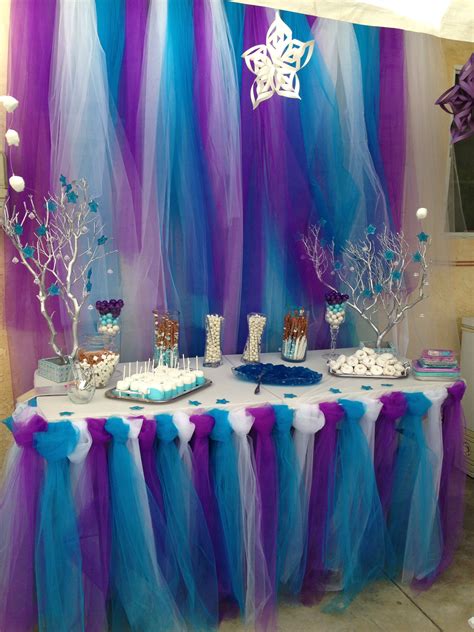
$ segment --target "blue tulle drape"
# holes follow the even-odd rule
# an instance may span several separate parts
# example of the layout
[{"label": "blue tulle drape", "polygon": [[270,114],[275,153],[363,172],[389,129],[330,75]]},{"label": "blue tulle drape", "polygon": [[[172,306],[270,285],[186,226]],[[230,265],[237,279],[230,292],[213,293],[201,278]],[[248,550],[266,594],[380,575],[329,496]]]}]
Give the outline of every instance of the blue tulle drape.
[{"label": "blue tulle drape", "polygon": [[277,567],[276,574],[277,580],[282,589],[296,595],[301,589],[305,565],[305,537],[307,525],[303,521],[303,515],[299,491],[299,468],[291,433],[294,411],[285,405],[275,405],[274,409],[275,413],[275,424],[273,432],[277,460],[278,480],[278,521],[277,544]]},{"label": "blue tulle drape", "polygon": [[214,554],[202,507],[185,464],[181,458],[175,441],[179,435],[170,415],[164,414],[155,416],[158,441],[156,459],[158,472],[163,493],[163,499],[169,536],[176,556],[178,575],[174,589],[177,602],[189,626],[194,630],[207,630],[217,625],[218,618],[217,605],[217,584]]},{"label": "blue tulle drape", "polygon": [[430,400],[422,393],[406,393],[407,405],[407,412],[398,425],[399,443],[395,467],[392,497],[388,521],[389,529],[394,555],[391,571],[392,575],[402,573],[402,578],[406,581],[428,577],[436,568],[441,558],[442,548],[442,538],[436,488],[434,480],[434,455],[427,446],[423,428],[423,417],[431,406]]},{"label": "blue tulle drape", "polygon": [[222,409],[213,409],[209,413],[215,420],[214,427],[210,435],[210,475],[218,505],[224,540],[230,578],[231,598],[236,600],[242,613],[245,611],[245,595],[244,584],[242,519],[240,513],[240,494],[236,452],[232,439],[232,429],[228,420],[229,412]]},{"label": "blue tulle drape", "polygon": [[357,401],[339,400],[345,411],[345,416],[340,425],[337,444],[335,491],[332,512],[328,513],[329,529],[328,544],[325,563],[328,571],[332,573],[335,586],[341,590],[325,608],[327,612],[342,611],[368,583],[380,577],[384,571],[385,559],[385,523],[376,484],[372,460],[367,442],[359,423],[365,411],[363,403]]},{"label": "blue tulle drape", "polygon": [[137,469],[127,445],[129,434],[129,426],[120,418],[111,417],[107,420],[105,428],[112,436],[112,441],[109,451],[109,477],[111,493],[112,517],[111,578],[112,614],[112,630],[121,631],[129,626],[131,630],[141,631],[173,631],[184,627],[174,603],[173,598],[157,564],[150,515],[146,516],[146,509],[140,502],[140,485],[144,486],[142,475]]},{"label": "blue tulle drape", "polygon": [[84,630],[84,601],[82,581],[81,552],[77,524],[70,483],[68,455],[72,453],[78,441],[79,433],[69,421],[49,424],[46,431],[35,433],[34,444],[37,451],[46,460],[47,464],[40,500],[36,539],[35,560],[39,626],[39,630]]}]

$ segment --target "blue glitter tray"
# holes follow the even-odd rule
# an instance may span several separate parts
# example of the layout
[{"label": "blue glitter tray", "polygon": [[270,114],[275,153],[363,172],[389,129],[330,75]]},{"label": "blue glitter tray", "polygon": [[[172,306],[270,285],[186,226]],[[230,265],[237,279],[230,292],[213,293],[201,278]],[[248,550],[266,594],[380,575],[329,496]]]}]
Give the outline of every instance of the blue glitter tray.
[{"label": "blue glitter tray", "polygon": [[232,371],[236,377],[250,382],[276,386],[306,386],[318,384],[322,378],[322,374],[302,366],[290,367],[282,364],[276,365],[269,363],[265,364],[261,363],[251,363],[232,368]]}]

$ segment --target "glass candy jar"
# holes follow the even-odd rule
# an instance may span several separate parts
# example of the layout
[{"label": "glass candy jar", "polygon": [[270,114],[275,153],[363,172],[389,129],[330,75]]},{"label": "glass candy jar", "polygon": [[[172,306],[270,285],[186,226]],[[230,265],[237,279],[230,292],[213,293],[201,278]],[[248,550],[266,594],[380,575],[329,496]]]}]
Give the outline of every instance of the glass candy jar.
[{"label": "glass candy jar", "polygon": [[242,361],[246,363],[256,363],[260,361],[261,346],[261,342],[267,319],[266,316],[260,313],[250,313],[247,317],[249,331],[242,357]]},{"label": "glass candy jar", "polygon": [[302,362],[306,359],[307,349],[308,315],[307,311],[303,307],[289,309],[284,318],[283,334],[281,350],[281,356],[283,360],[290,362]]},{"label": "glass candy jar", "polygon": [[85,338],[81,344],[77,354],[77,360],[82,367],[90,366],[94,375],[96,388],[103,388],[107,385],[115,370],[119,361],[120,356],[115,343],[114,336],[98,335],[96,336],[89,336]]},{"label": "glass candy jar", "polygon": [[79,362],[71,359],[69,373],[69,379],[66,385],[66,390],[68,398],[75,404],[86,404],[91,401],[95,393],[96,388],[95,383],[94,372],[91,366]]},{"label": "glass candy jar", "polygon": [[153,309],[154,319],[154,361],[155,365],[171,366],[178,367],[179,353],[178,345],[179,339],[179,311],[175,310],[167,310]]},{"label": "glass candy jar", "polygon": [[205,323],[206,335],[206,340],[204,360],[203,364],[207,367],[219,367],[222,363],[222,356],[221,345],[222,327],[224,319],[222,316],[215,314],[207,314]]},{"label": "glass candy jar", "polygon": [[97,332],[102,335],[117,336],[120,332],[120,316],[124,303],[122,299],[113,299],[109,300],[96,301],[96,308],[99,315],[99,319],[97,325]]}]

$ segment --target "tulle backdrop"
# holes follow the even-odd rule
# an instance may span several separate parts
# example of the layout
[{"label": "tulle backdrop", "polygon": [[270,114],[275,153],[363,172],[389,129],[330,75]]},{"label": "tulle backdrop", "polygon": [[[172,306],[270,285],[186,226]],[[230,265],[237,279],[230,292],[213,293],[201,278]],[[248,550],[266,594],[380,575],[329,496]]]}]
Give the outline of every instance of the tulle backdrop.
[{"label": "tulle backdrop", "polygon": [[[22,145],[9,151],[10,168],[25,177],[27,190],[41,204],[45,195],[58,189],[61,172],[69,179],[87,178],[109,237],[119,253],[94,270],[89,305],[102,298],[124,298],[122,356],[125,360],[149,357],[152,352],[152,308],[166,305],[181,312],[182,353],[202,354],[204,314],[214,311],[225,315],[224,352],[239,352],[244,345],[247,312],[262,311],[268,315],[266,349],[278,348],[284,308],[300,303],[311,310],[310,346],[328,347],[329,338],[322,301],[324,292],[304,255],[301,238],[311,223],[323,222],[328,237],[334,236],[338,245],[365,232],[368,223],[400,229],[404,217],[417,209],[403,209],[406,174],[406,96],[417,73],[406,73],[405,36],[401,31],[343,24],[283,12],[282,16],[299,40],[316,39],[314,55],[300,75],[302,101],[274,98],[252,111],[249,93],[253,77],[241,63],[243,50],[263,41],[274,14],[271,10],[211,0],[53,0],[11,0],[9,90],[21,103],[7,124],[20,132]],[[5,248],[8,265],[6,307],[15,391],[28,389],[38,357],[51,356],[47,329],[37,309],[33,283],[22,266],[9,265],[14,253]],[[355,343],[355,324],[349,321],[341,333],[341,345]],[[83,309],[83,330],[91,328],[94,310]],[[67,324],[58,308],[54,317],[60,331],[67,335]],[[410,164],[410,170],[431,170],[429,154],[419,165]],[[424,38],[423,45],[434,50],[440,45],[432,38]],[[12,203],[23,203],[24,195],[11,192]],[[412,35],[410,54],[415,55],[417,36]],[[424,100],[424,84],[419,84],[418,99]],[[416,205],[423,205],[422,189]]]}]

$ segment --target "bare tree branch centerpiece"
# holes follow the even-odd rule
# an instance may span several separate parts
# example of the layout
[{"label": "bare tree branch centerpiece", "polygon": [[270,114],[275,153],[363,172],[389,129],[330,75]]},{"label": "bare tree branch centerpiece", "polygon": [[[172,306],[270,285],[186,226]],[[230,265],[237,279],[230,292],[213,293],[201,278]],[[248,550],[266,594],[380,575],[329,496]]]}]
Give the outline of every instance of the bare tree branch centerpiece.
[{"label": "bare tree branch centerpiece", "polygon": [[[106,247],[107,237],[104,233],[104,227],[98,216],[98,203],[89,196],[86,179],[68,182],[65,177],[60,176],[61,190],[59,195],[45,198],[43,208],[37,209],[32,195],[22,208],[11,207],[7,199],[0,217],[0,225],[18,254],[12,259],[12,263],[24,265],[33,278],[41,313],[47,323],[50,334],[50,345],[62,365],[67,365],[76,357],[79,347],[78,325],[80,313],[91,291],[93,264],[109,254]],[[53,319],[51,297],[58,297],[71,324],[70,344],[66,346],[61,346]],[[34,230],[27,230],[28,222],[33,225]]]},{"label": "bare tree branch centerpiece", "polygon": [[[427,257],[430,241],[429,235],[422,231],[417,236],[417,248],[411,248],[402,232],[391,232],[385,227],[380,233],[374,225],[368,225],[365,237],[357,241],[347,241],[337,253],[334,241],[326,241],[323,235],[323,225],[313,225],[303,240],[306,252],[314,267],[317,279],[333,292],[343,291],[348,297],[346,304],[368,323],[376,336],[376,348],[382,348],[387,334],[405,317],[406,313],[425,298],[425,288],[428,283],[429,261]],[[415,266],[416,288],[410,289],[407,284],[407,271],[410,266]],[[416,214],[420,220],[426,217],[426,209],[419,209]]]}]

